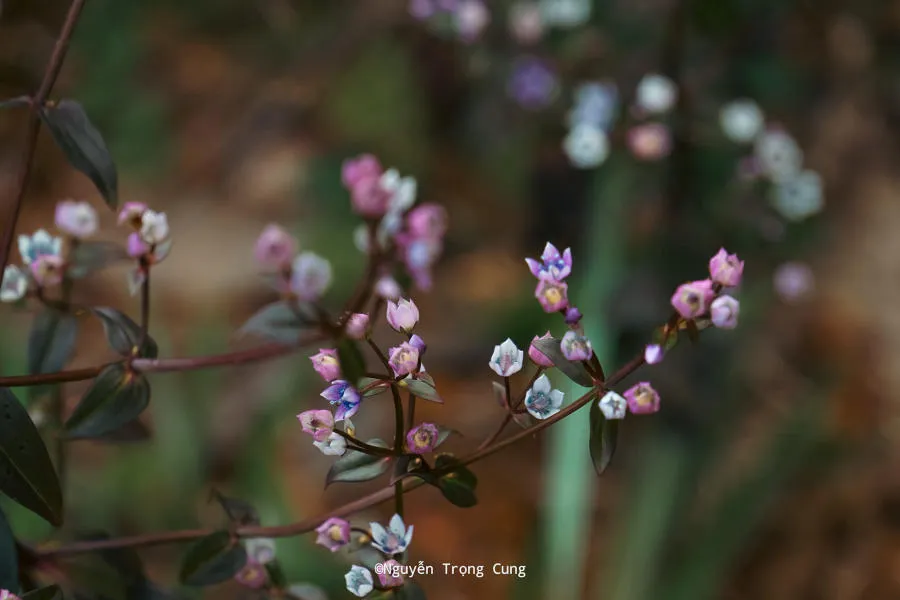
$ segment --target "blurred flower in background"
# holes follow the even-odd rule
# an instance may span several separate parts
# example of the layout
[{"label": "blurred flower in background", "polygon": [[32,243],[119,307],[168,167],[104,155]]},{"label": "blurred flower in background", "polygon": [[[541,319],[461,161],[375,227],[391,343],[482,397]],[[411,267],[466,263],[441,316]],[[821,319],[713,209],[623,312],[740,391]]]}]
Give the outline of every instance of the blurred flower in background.
[{"label": "blurred flower in background", "polygon": [[539,110],[547,107],[557,98],[559,90],[559,81],[555,71],[546,60],[530,56],[524,56],[516,60],[513,64],[507,88],[510,97],[523,108],[530,110]]},{"label": "blurred flower in background", "polygon": [[591,0],[540,0],[540,9],[545,23],[549,26],[553,26],[561,28],[573,28],[584,24],[590,19],[592,8]]},{"label": "blurred flower in background", "polygon": [[794,303],[802,301],[812,296],[815,290],[815,278],[811,268],[803,262],[792,261],[782,264],[775,270],[773,278],[773,286],[776,293],[782,300],[788,303]]}]

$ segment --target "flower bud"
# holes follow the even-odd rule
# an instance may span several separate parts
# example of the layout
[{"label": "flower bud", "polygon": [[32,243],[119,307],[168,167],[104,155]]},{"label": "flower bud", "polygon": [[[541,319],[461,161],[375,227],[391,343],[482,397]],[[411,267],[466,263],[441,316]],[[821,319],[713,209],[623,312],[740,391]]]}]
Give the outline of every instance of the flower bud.
[{"label": "flower bud", "polygon": [[710,302],[714,296],[714,292],[712,288],[712,282],[709,280],[702,280],[683,284],[679,286],[671,299],[671,304],[680,315],[686,319],[692,319],[701,316],[707,311]]},{"label": "flower bud", "polygon": [[534,342],[545,339],[551,339],[552,336],[549,331],[540,337],[536,336],[533,339],[528,351],[530,359],[537,365],[544,368],[552,368],[554,365],[552,361],[535,347]]},{"label": "flower bud", "polygon": [[151,245],[155,245],[160,244],[168,240],[170,233],[166,213],[158,212],[147,210],[141,215],[141,222],[140,235],[142,240]]},{"label": "flower bud", "polygon": [[740,284],[744,267],[744,261],[739,261],[737,254],[728,254],[724,248],[721,248],[715,256],[710,259],[709,268],[712,281],[726,287],[734,287]]},{"label": "flower bud", "polygon": [[333,349],[320,349],[318,353],[310,357],[314,369],[326,382],[330,383],[340,379],[341,373],[337,350]]},{"label": "flower bud", "polygon": [[389,301],[387,305],[386,314],[387,321],[394,330],[407,333],[411,332],[419,320],[419,311],[413,300],[401,299],[396,303]]},{"label": "flower bud", "polygon": [[545,312],[550,313],[558,312],[568,307],[567,286],[565,282],[548,279],[541,279],[538,284],[535,291],[535,296]]},{"label": "flower bud", "polygon": [[433,451],[439,436],[439,429],[434,423],[423,423],[409,430],[407,437],[407,445],[410,452],[414,454],[425,454]]},{"label": "flower bud", "polygon": [[258,238],[255,247],[255,258],[258,264],[266,269],[281,270],[289,266],[296,252],[296,243],[292,236],[279,226],[271,223],[262,232]]},{"label": "flower bud", "polygon": [[511,339],[508,338],[500,345],[495,346],[494,351],[489,363],[490,368],[501,377],[508,377],[518,372],[522,369],[524,356],[524,352],[520,350]]},{"label": "flower bud", "polygon": [[330,518],[324,522],[315,530],[318,535],[315,543],[325,547],[333,552],[336,552],[350,543],[350,534],[351,530],[349,522],[343,519],[337,518]]},{"label": "flower bud", "polygon": [[344,160],[342,167],[342,183],[348,189],[354,188],[361,180],[372,178],[378,178],[383,174],[383,169],[378,160],[373,154],[363,154],[355,158]]},{"label": "flower bud", "polygon": [[733,329],[737,327],[740,308],[739,301],[728,295],[722,295],[714,300],[711,305],[710,312],[710,316],[712,321],[715,326],[723,329]]},{"label": "flower bud", "polygon": [[568,331],[562,339],[560,346],[562,352],[566,359],[570,361],[583,361],[590,360],[593,355],[592,347],[590,341],[585,337],[574,331]]},{"label": "flower bud", "polygon": [[662,361],[664,354],[663,348],[658,344],[652,344],[646,346],[644,354],[644,360],[649,365],[657,364]]},{"label": "flower bud", "polygon": [[354,313],[348,319],[345,329],[347,336],[355,340],[361,340],[365,338],[368,332],[369,320],[369,315],[362,313]]},{"label": "flower bud", "polygon": [[304,252],[297,256],[292,263],[292,273],[290,285],[291,290],[300,300],[311,302],[318,300],[330,286],[332,278],[332,269],[329,261],[311,252]]},{"label": "flower bud", "polygon": [[660,407],[660,398],[658,394],[648,382],[641,382],[626,391],[624,395],[627,401],[629,409],[633,414],[651,414],[657,412]]},{"label": "flower bud", "polygon": [[57,228],[64,233],[76,239],[85,239],[96,233],[98,226],[98,215],[94,208],[87,202],[78,202],[68,199],[57,204],[55,215],[55,223]]}]

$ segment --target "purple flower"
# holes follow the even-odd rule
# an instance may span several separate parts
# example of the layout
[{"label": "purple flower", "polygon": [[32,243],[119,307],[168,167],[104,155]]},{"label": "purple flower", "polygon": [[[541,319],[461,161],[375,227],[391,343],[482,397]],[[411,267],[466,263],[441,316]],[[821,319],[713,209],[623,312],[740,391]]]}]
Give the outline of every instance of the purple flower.
[{"label": "purple flower", "polygon": [[567,285],[565,282],[548,279],[541,279],[538,284],[535,291],[535,297],[541,305],[545,312],[550,313],[558,312],[565,309],[568,305],[567,290]]},{"label": "purple flower", "polygon": [[548,357],[542,353],[535,347],[534,342],[545,339],[551,339],[552,337],[549,331],[546,334],[540,337],[536,336],[533,339],[528,351],[530,359],[537,365],[544,368],[550,368],[554,366],[553,362]]},{"label": "purple flower", "polygon": [[330,518],[324,522],[315,530],[318,535],[315,543],[321,545],[335,553],[350,542],[350,524],[347,520],[336,518]]},{"label": "purple flower", "polygon": [[345,160],[342,165],[342,183],[348,189],[354,188],[360,181],[371,178],[380,178],[383,173],[383,169],[378,159],[373,154],[363,154],[351,159]]},{"label": "purple flower", "polygon": [[395,376],[400,377],[414,373],[418,367],[420,356],[420,352],[418,348],[409,342],[403,342],[400,346],[389,349],[389,363],[393,371]]},{"label": "purple flower", "polygon": [[653,344],[645,346],[644,359],[647,364],[651,365],[660,363],[663,359],[664,353],[663,348],[658,344]]},{"label": "purple flower", "polygon": [[255,258],[258,264],[264,268],[269,269],[283,270],[289,267],[296,251],[296,244],[294,239],[283,229],[277,225],[271,223],[262,232],[258,238],[255,247]]},{"label": "purple flower", "polygon": [[356,340],[361,340],[365,338],[368,332],[369,316],[363,313],[354,313],[348,319],[345,329],[347,336]]},{"label": "purple flower", "polygon": [[401,566],[395,559],[393,559],[383,562],[380,572],[376,573],[380,583],[380,587],[386,589],[402,586],[404,581],[401,571]]},{"label": "purple flower", "polygon": [[545,375],[541,375],[526,393],[524,404],[528,412],[535,418],[541,420],[545,419],[559,412],[564,398],[564,393],[559,390],[552,388],[549,378]]},{"label": "purple flower", "polygon": [[640,382],[625,392],[624,395],[627,401],[629,410],[634,414],[651,414],[657,412],[660,407],[660,396],[648,382]]},{"label": "purple flower", "polygon": [[427,347],[423,339],[419,336],[414,334],[409,338],[409,344],[416,349],[419,353],[420,357],[423,355]]},{"label": "purple flower", "polygon": [[712,302],[710,310],[710,316],[713,323],[716,327],[724,329],[733,329],[737,327],[740,308],[739,301],[728,295],[721,295]]},{"label": "purple flower", "polygon": [[571,273],[572,263],[571,248],[567,248],[561,255],[559,251],[553,244],[548,242],[541,256],[541,261],[529,258],[525,259],[528,266],[532,274],[540,280],[553,280],[559,282],[563,280]]},{"label": "purple flower", "polygon": [[562,339],[560,346],[562,352],[566,359],[570,361],[583,361],[590,360],[593,355],[592,347],[590,341],[585,337],[573,331],[568,331]]},{"label": "purple flower", "polygon": [[432,451],[437,443],[439,434],[439,429],[434,423],[422,423],[409,431],[407,435],[407,445],[410,452],[414,454],[425,454]]},{"label": "purple flower", "polygon": [[304,432],[312,435],[315,441],[319,442],[323,442],[332,434],[334,423],[334,419],[332,413],[327,410],[308,410],[296,415],[301,424]]},{"label": "purple flower", "polygon": [[709,305],[714,296],[714,292],[712,288],[712,281],[708,280],[703,280],[686,283],[678,287],[671,299],[671,304],[680,315],[686,319],[692,319],[700,316],[706,312]]},{"label": "purple flower", "polygon": [[740,284],[744,267],[744,261],[739,261],[737,254],[728,254],[724,248],[721,248],[716,255],[711,258],[709,264],[709,268],[712,281],[726,287],[734,287]]},{"label": "purple flower", "polygon": [[291,290],[300,300],[312,302],[317,301],[330,285],[332,277],[332,269],[330,263],[325,259],[311,252],[304,252],[297,256],[292,263],[293,270],[290,284]]},{"label": "purple flower", "polygon": [[406,223],[408,231],[411,236],[419,238],[440,239],[445,235],[447,228],[447,224],[448,218],[446,209],[440,205],[432,203],[424,203],[410,210],[406,217]]},{"label": "purple flower", "polygon": [[495,346],[489,365],[500,377],[507,377],[516,373],[522,369],[524,356],[524,352],[520,350],[511,339],[507,338],[501,345]]},{"label": "purple flower", "polygon": [[77,202],[73,200],[67,200],[57,204],[55,215],[55,224],[59,230],[76,239],[84,239],[90,237],[98,230],[98,216],[96,211],[88,202]]},{"label": "purple flower", "polygon": [[583,316],[581,312],[578,308],[574,306],[570,306],[566,311],[565,316],[565,321],[567,325],[575,325],[579,323]]},{"label": "purple flower", "polygon": [[515,62],[507,87],[508,94],[522,107],[529,110],[540,110],[551,104],[557,96],[559,85],[557,75],[547,62],[538,58],[528,56],[520,58]]},{"label": "purple flower", "polygon": [[127,241],[127,252],[130,257],[135,258],[139,258],[150,253],[151,248],[141,237],[139,233],[135,232],[129,235]]},{"label": "purple flower", "polygon": [[234,579],[243,586],[253,589],[262,589],[268,582],[268,572],[264,566],[254,561],[248,559],[244,567],[235,575]]},{"label": "purple flower", "polygon": [[341,375],[340,367],[337,350],[335,349],[319,349],[318,353],[310,357],[312,363],[315,371],[327,382],[332,382],[339,379]]},{"label": "purple flower", "polygon": [[395,331],[408,333],[412,331],[419,319],[419,311],[413,300],[401,299],[396,303],[389,301],[387,306],[386,313],[387,322]]},{"label": "purple flower", "polygon": [[391,519],[387,529],[375,522],[370,523],[370,527],[372,535],[372,546],[386,555],[390,556],[399,554],[405,551],[411,542],[413,531],[413,525],[407,528],[402,518],[399,514],[395,514]]},{"label": "purple flower", "polygon": [[378,219],[385,215],[388,209],[392,195],[382,184],[381,177],[365,177],[355,183],[350,189],[351,201],[354,211],[364,217]]},{"label": "purple flower", "polygon": [[338,408],[334,416],[334,421],[339,422],[351,417],[358,411],[361,400],[360,394],[355,387],[345,380],[337,380],[324,390],[320,395]]}]

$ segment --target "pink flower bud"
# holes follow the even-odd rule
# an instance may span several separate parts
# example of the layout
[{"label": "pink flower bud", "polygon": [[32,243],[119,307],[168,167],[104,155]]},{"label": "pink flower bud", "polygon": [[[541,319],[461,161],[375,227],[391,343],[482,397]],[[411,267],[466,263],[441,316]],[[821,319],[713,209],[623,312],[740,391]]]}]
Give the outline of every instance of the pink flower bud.
[{"label": "pink flower bud", "polygon": [[135,202],[125,202],[118,216],[118,225],[123,225],[127,224],[136,230],[140,230],[142,223],[142,217],[148,208],[145,203]]},{"label": "pink flower bud", "polygon": [[56,285],[60,283],[62,279],[64,268],[64,262],[61,257],[52,255],[40,255],[32,262],[30,266],[33,278],[39,287],[44,287]]},{"label": "pink flower bud", "polygon": [[545,312],[550,313],[558,312],[568,307],[567,288],[567,283],[550,279],[541,279],[539,282],[535,291],[535,296]]},{"label": "pink flower bud", "polygon": [[624,393],[630,411],[634,414],[651,414],[657,412],[660,407],[660,396],[648,382],[640,382]]},{"label": "pink flower bud", "polygon": [[76,239],[84,239],[90,237],[98,230],[98,215],[94,208],[87,202],[78,202],[68,199],[57,204],[55,215],[55,224],[59,230]]},{"label": "pink flower bud", "polygon": [[303,432],[307,433],[313,436],[314,440],[318,442],[324,442],[332,433],[334,426],[334,419],[332,413],[327,410],[309,410],[296,415],[301,424]]},{"label": "pink flower bud", "polygon": [[345,329],[347,336],[351,338],[351,339],[360,340],[364,339],[368,331],[369,321],[369,315],[362,313],[355,313],[349,317]]},{"label": "pink flower bud", "polygon": [[257,240],[255,248],[255,258],[258,264],[264,268],[269,268],[275,270],[282,270],[289,266],[296,252],[296,244],[294,239],[283,229],[277,225],[271,223],[262,232]]},{"label": "pink flower bud", "polygon": [[318,353],[310,357],[314,369],[325,381],[330,383],[341,378],[341,373],[337,350],[335,349],[320,349]]},{"label": "pink flower bud", "polygon": [[664,125],[656,123],[648,123],[632,127],[627,134],[627,144],[634,156],[640,160],[652,161],[662,159],[670,153],[672,143],[669,129]]},{"label": "pink flower bud", "polygon": [[390,192],[382,186],[381,181],[379,177],[366,177],[356,182],[350,189],[352,206],[355,212],[360,215],[367,218],[381,218],[387,211],[392,196]]},{"label": "pink flower bud", "polygon": [[426,203],[418,206],[410,211],[406,216],[408,232],[414,237],[422,237],[430,239],[437,239],[442,237],[446,234],[448,217],[446,209],[439,205],[431,203]]},{"label": "pink flower bud", "polygon": [[533,339],[528,351],[530,359],[537,365],[544,368],[552,368],[554,365],[552,361],[537,349],[534,345],[535,341],[546,339],[551,339],[552,337],[549,331],[546,334],[540,337],[536,336]]},{"label": "pink flower bud", "polygon": [[671,304],[680,315],[686,319],[692,319],[701,316],[707,311],[709,304],[714,296],[714,292],[712,288],[712,281],[708,280],[703,280],[682,284],[676,291],[671,300]]},{"label": "pink flower bud", "polygon": [[715,256],[710,259],[709,268],[712,281],[720,284],[726,287],[734,287],[740,284],[744,267],[744,261],[739,261],[737,254],[728,254],[724,248],[721,248]]},{"label": "pink flower bud", "polygon": [[585,337],[573,331],[568,331],[562,339],[560,347],[563,354],[568,361],[583,361],[590,360],[593,355],[592,347],[590,341]]},{"label": "pink flower bud", "polygon": [[403,570],[402,566],[395,559],[391,559],[381,564],[382,568],[376,573],[379,581],[380,587],[385,589],[389,589],[399,587],[404,584],[404,579],[402,574]]},{"label": "pink flower bud", "polygon": [[739,300],[727,295],[722,295],[714,300],[711,305],[710,316],[714,326],[724,329],[733,329],[737,327],[740,308]]},{"label": "pink flower bud", "polygon": [[425,454],[432,451],[437,443],[439,434],[438,427],[432,423],[422,423],[409,431],[407,435],[407,445],[410,452],[414,454]]},{"label": "pink flower bud", "polygon": [[660,363],[663,360],[664,352],[661,346],[657,344],[646,345],[644,355],[644,359],[647,364],[651,365]]},{"label": "pink flower bud", "polygon": [[376,294],[381,298],[388,300],[394,300],[399,299],[402,293],[402,289],[395,279],[389,275],[385,275],[376,282],[375,289]]},{"label": "pink flower bud", "polygon": [[130,257],[135,258],[139,258],[150,253],[151,249],[150,245],[145,242],[141,237],[139,233],[135,232],[129,235],[127,242],[127,252]]},{"label": "pink flower bud", "polygon": [[418,366],[420,353],[418,349],[409,342],[403,342],[399,347],[390,348],[389,353],[389,364],[395,376],[399,377],[411,374],[417,370]]},{"label": "pink flower bud", "polygon": [[383,172],[383,169],[378,160],[374,155],[368,154],[363,154],[355,158],[345,160],[342,166],[342,181],[344,186],[348,189],[353,189],[362,179],[380,178]]},{"label": "pink flower bud", "polygon": [[400,299],[398,303],[391,301],[388,302],[386,313],[387,321],[394,330],[407,333],[411,332],[419,320],[419,312],[417,307],[412,300]]}]

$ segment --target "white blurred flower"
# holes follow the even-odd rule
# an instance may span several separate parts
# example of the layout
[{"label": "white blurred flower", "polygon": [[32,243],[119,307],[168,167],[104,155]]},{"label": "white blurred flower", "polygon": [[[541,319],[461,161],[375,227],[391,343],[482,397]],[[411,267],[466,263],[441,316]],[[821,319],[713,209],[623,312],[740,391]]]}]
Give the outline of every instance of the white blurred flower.
[{"label": "white blurred flower", "polygon": [[543,36],[544,24],[540,6],[537,3],[524,1],[513,4],[509,10],[509,28],[512,35],[519,43],[526,44],[531,44],[537,42]]},{"label": "white blurred flower", "polygon": [[811,267],[801,262],[789,262],[781,265],[776,269],[773,278],[773,285],[776,293],[784,302],[792,303],[804,300],[814,293],[815,279]]},{"label": "white blurred flower", "polygon": [[806,170],[793,177],[777,182],[772,189],[771,201],[774,207],[782,217],[790,221],[802,221],[820,212],[824,207],[823,190],[823,184],[819,174],[810,170]]},{"label": "white blurred flower", "polygon": [[461,0],[453,14],[457,31],[461,39],[466,42],[473,42],[478,38],[490,22],[491,16],[486,4],[480,0]]},{"label": "white blurred flower", "polygon": [[667,77],[659,74],[648,74],[642,78],[637,87],[635,102],[637,107],[650,114],[660,114],[669,111],[676,103],[678,91],[675,83]]},{"label": "white blurred flower", "polygon": [[40,256],[60,256],[62,251],[62,238],[51,236],[45,229],[40,229],[30,236],[21,234],[18,238],[18,247],[24,264],[29,265],[33,262]]},{"label": "white blurred flower", "polygon": [[150,210],[146,210],[141,217],[141,223],[140,236],[143,241],[151,246],[163,243],[168,240],[170,232],[166,214],[161,212],[157,212]]},{"label": "white blurred flower", "polygon": [[0,301],[9,303],[18,301],[25,296],[28,286],[28,279],[26,274],[15,265],[7,265],[3,273],[2,284],[0,284]]},{"label": "white blurred flower", "polygon": [[341,456],[346,452],[347,446],[347,442],[343,437],[336,433],[332,433],[325,441],[321,442],[314,441],[313,445],[319,449],[324,455],[333,456]]},{"label": "white blurred flower", "polygon": [[570,129],[583,124],[588,124],[604,130],[608,129],[616,115],[619,100],[617,87],[615,83],[603,81],[581,83],[574,91],[574,106],[566,118]]},{"label": "white blurred flower", "polygon": [[587,169],[599,166],[608,158],[610,152],[608,135],[601,129],[591,124],[580,124],[571,129],[563,143],[564,150],[573,165],[578,168]]},{"label": "white blurred flower", "polygon": [[803,159],[803,153],[794,138],[782,129],[771,128],[765,131],[756,139],[754,150],[755,155],[762,173],[774,181],[781,181],[795,176],[801,171]]},{"label": "white blurred flower", "polygon": [[720,125],[725,136],[730,140],[736,143],[748,143],[754,140],[760,133],[764,126],[764,116],[761,109],[754,101],[747,99],[740,99],[731,102],[722,108],[719,115]]},{"label": "white blurred flower", "polygon": [[592,8],[591,0],[540,0],[540,8],[544,22],[548,25],[563,28],[573,28],[581,25],[585,23],[590,19]]}]

